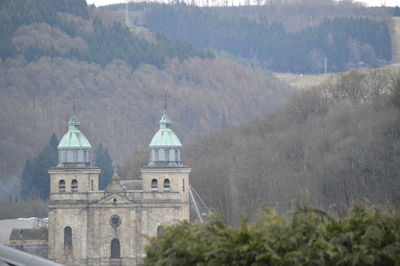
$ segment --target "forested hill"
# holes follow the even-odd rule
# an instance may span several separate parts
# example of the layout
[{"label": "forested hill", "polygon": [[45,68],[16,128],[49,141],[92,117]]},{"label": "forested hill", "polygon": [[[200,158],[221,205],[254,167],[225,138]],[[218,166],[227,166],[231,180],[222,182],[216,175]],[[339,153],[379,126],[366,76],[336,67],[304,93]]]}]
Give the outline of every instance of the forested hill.
[{"label": "forested hill", "polygon": [[[383,65],[391,62],[391,40],[388,26],[384,20],[390,15],[383,10],[370,9],[352,4],[340,4],[336,1],[326,0],[317,5],[316,1],[301,1],[293,6],[287,5],[279,5],[244,7],[200,7],[177,4],[166,5],[158,4],[130,4],[131,18],[134,24],[149,28],[152,32],[162,32],[172,37],[186,41],[198,48],[228,52],[239,58],[244,58],[264,68],[280,72],[313,73],[323,73],[326,56],[329,72],[335,72],[367,66]],[[103,8],[109,10],[123,9],[123,4]]]},{"label": "forested hill", "polygon": [[373,69],[367,72],[350,72],[334,78],[317,88],[300,93],[287,102],[281,109],[260,120],[237,127],[231,127],[197,138],[185,146],[183,157],[192,168],[191,182],[209,206],[224,214],[227,219],[235,224],[240,224],[240,213],[253,214],[265,205],[275,207],[279,210],[288,210],[299,204],[309,204],[327,209],[340,215],[349,207],[359,203],[382,204],[398,207],[400,202],[400,183],[399,178],[400,158],[400,71],[393,72]]},{"label": "forested hill", "polygon": [[36,158],[49,141],[54,131],[59,140],[65,132],[72,112],[72,96],[75,96],[76,112],[81,122],[81,129],[94,147],[101,142],[108,150],[117,165],[134,156],[136,149],[144,150],[159,127],[158,122],[163,112],[165,91],[168,95],[168,114],[173,122],[173,127],[184,144],[195,135],[262,117],[282,104],[292,92],[291,88],[266,71],[250,68],[232,61],[211,56],[206,52],[195,49],[189,44],[160,35],[148,32],[144,35],[129,30],[117,21],[113,21],[94,7],[87,7],[84,1],[56,0],[0,0],[0,42],[1,46],[0,75],[0,141],[0,201],[13,191],[17,192],[20,174],[27,160]]},{"label": "forested hill", "polygon": [[107,24],[99,18],[94,16],[84,0],[52,0],[5,0],[0,2],[0,59],[13,58],[22,55],[27,61],[34,61],[43,56],[70,58],[99,64],[104,66],[115,59],[120,59],[125,61],[134,68],[143,63],[151,64],[160,67],[165,63],[167,58],[176,58],[182,60],[192,56],[205,57],[212,57],[210,53],[196,50],[188,43],[168,38],[162,34],[155,34],[151,41],[130,33],[129,29],[117,22]]}]

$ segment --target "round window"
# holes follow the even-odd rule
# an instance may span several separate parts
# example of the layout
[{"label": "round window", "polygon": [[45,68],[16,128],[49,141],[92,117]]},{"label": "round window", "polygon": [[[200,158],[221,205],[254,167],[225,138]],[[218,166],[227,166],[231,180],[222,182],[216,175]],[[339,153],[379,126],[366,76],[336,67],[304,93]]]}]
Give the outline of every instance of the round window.
[{"label": "round window", "polygon": [[111,226],[116,227],[118,227],[121,223],[121,218],[117,215],[112,215],[110,219],[110,222]]}]

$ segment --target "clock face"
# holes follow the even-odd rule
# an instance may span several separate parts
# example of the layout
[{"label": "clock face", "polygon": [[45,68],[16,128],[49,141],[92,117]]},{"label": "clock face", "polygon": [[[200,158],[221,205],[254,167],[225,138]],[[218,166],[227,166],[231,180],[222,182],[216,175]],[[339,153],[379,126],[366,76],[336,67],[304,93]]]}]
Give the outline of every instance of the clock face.
[{"label": "clock face", "polygon": [[118,227],[121,223],[121,218],[117,215],[112,215],[110,219],[110,223],[112,227]]}]

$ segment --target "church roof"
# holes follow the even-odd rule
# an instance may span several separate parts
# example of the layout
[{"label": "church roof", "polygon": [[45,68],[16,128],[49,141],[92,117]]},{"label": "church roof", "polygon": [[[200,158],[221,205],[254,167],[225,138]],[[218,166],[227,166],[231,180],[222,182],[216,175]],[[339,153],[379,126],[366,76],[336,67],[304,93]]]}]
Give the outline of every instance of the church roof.
[{"label": "church roof", "polygon": [[48,230],[33,228],[24,228],[20,229],[18,228],[14,228],[11,233],[9,239],[10,240],[47,240],[48,238]]},{"label": "church roof", "polygon": [[143,180],[137,180],[132,179],[128,180],[120,180],[121,183],[129,190],[142,190],[143,188]]},{"label": "church roof", "polygon": [[63,137],[60,142],[58,146],[58,148],[91,148],[91,146],[89,142],[82,132],[80,130],[80,123],[78,119],[74,114],[68,124],[68,131]]},{"label": "church roof", "polygon": [[156,134],[153,137],[149,145],[151,147],[164,147],[166,146],[181,147],[182,145],[179,139],[173,131],[172,132],[171,126],[171,122],[166,113],[166,111],[164,111],[163,115],[159,123],[160,123],[160,128]]}]

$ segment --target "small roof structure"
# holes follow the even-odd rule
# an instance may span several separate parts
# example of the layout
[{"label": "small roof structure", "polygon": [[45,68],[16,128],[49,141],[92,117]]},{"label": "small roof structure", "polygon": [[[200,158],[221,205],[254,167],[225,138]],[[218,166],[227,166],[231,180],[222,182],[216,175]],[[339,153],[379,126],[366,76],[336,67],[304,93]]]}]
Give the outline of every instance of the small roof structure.
[{"label": "small roof structure", "polygon": [[153,137],[149,145],[151,147],[181,147],[182,145],[179,139],[173,131],[172,132],[171,126],[171,122],[167,115],[165,109],[162,117],[159,123],[160,123],[160,128],[156,134]]},{"label": "small roof structure", "polygon": [[91,146],[89,142],[85,136],[80,130],[80,122],[76,116],[75,113],[71,118],[68,124],[68,131],[63,137],[60,142],[58,146],[59,149],[72,148],[87,148],[87,149],[91,148]]},{"label": "small roof structure", "polygon": [[30,217],[32,218],[28,218],[8,219],[0,220],[0,244],[8,244],[12,229],[17,228],[23,228],[28,229],[35,228],[35,224],[37,219],[36,217]]},{"label": "small roof structure", "polygon": [[9,238],[10,241],[37,240],[41,241],[44,240],[48,241],[48,231],[47,229],[35,228],[13,228]]}]

